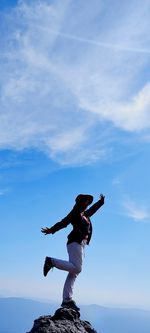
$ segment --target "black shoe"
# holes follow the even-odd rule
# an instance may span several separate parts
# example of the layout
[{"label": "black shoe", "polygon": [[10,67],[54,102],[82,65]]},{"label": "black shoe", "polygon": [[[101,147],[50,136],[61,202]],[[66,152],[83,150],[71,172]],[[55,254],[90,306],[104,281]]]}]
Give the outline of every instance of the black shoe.
[{"label": "black shoe", "polygon": [[46,276],[51,268],[53,267],[52,261],[50,257],[46,257],[45,260],[45,262],[43,268],[43,275]]},{"label": "black shoe", "polygon": [[71,308],[77,311],[78,311],[81,309],[76,305],[75,301],[71,300],[69,301],[63,301],[61,305],[63,307]]}]

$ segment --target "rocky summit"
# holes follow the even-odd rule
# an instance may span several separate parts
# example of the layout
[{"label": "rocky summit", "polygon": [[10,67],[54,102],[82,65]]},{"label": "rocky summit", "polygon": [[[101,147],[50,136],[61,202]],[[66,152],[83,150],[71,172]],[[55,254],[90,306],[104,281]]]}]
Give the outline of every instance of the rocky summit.
[{"label": "rocky summit", "polygon": [[26,332],[29,333],[88,333],[98,333],[93,329],[91,325],[88,321],[84,321],[80,319],[80,313],[77,311],[73,309],[69,308],[59,308],[59,310],[58,308],[53,316],[49,315],[45,316],[42,316],[35,320],[34,323],[33,327],[30,332]]}]

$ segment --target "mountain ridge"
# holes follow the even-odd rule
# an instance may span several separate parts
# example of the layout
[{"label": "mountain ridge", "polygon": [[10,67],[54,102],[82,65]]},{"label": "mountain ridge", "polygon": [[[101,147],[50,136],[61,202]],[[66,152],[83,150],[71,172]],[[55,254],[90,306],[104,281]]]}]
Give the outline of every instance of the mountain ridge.
[{"label": "mountain ridge", "polygon": [[[81,305],[81,318],[86,319],[90,322],[97,332],[108,333],[148,333],[150,332],[150,311],[136,309],[110,308],[102,306],[95,304],[97,305]],[[53,314],[60,305],[58,303],[50,302],[37,301],[32,299],[17,297],[2,297],[0,300],[0,312],[1,316],[0,325],[0,333],[24,333],[30,330],[33,325],[34,320],[39,317],[42,316]]]}]

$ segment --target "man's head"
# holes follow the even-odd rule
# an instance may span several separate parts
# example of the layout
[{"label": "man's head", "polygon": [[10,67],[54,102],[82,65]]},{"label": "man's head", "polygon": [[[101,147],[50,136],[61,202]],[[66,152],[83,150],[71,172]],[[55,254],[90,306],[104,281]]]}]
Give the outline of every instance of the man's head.
[{"label": "man's head", "polygon": [[93,197],[92,195],[84,194],[80,194],[76,197],[75,201],[77,205],[79,205],[84,209],[86,209],[93,201]]}]

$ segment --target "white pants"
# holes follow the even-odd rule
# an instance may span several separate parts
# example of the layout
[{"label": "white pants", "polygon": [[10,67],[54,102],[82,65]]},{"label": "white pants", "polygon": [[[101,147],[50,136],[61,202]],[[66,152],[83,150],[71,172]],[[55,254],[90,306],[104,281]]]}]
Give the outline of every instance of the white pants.
[{"label": "white pants", "polygon": [[86,243],[84,240],[81,244],[79,244],[76,242],[71,243],[67,245],[67,249],[69,257],[69,261],[62,260],[54,258],[52,258],[52,262],[54,266],[55,267],[61,270],[67,271],[69,272],[66,279],[63,290],[63,301],[72,299],[73,292],[73,288],[75,280],[78,275],[81,271],[82,269],[82,265],[84,253],[84,247]]}]

